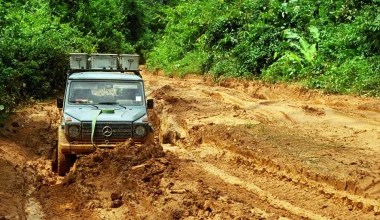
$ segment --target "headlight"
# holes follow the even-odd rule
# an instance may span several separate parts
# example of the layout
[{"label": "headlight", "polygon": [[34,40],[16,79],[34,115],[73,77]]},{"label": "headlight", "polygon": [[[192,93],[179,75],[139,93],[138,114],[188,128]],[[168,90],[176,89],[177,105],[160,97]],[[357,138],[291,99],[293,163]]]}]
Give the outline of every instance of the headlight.
[{"label": "headlight", "polygon": [[140,125],[135,128],[135,133],[139,136],[144,136],[146,133],[146,128],[143,126]]},{"label": "headlight", "polygon": [[79,130],[80,131],[79,127],[75,125],[71,126],[70,126],[68,130],[69,132],[69,136],[74,138],[78,136],[80,134]]}]

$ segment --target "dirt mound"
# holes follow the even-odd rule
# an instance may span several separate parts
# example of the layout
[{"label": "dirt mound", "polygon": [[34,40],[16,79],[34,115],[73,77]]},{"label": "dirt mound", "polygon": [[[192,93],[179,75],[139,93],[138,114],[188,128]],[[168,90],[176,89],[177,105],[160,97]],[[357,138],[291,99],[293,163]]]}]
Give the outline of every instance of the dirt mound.
[{"label": "dirt mound", "polygon": [[76,188],[73,190],[80,190],[82,195],[81,197],[85,199],[76,204],[78,207],[86,205],[87,200],[96,198],[96,193],[105,192],[110,195],[110,204],[105,204],[105,206],[112,207],[120,206],[122,202],[122,197],[133,193],[138,189],[134,186],[145,188],[150,193],[155,193],[156,187],[159,182],[169,163],[161,146],[153,143],[149,143],[142,145],[136,145],[131,141],[127,141],[114,149],[108,150],[98,150],[92,154],[79,158],[74,168],[67,176],[64,182],[63,186]]},{"label": "dirt mound", "polygon": [[324,111],[322,109],[318,109],[313,107],[311,107],[307,105],[303,106],[302,105],[302,109],[308,114],[320,116],[325,115]]},{"label": "dirt mound", "polygon": [[124,143],[118,145],[115,149],[103,150],[99,149],[93,153],[89,155],[83,156],[79,158],[74,169],[69,173],[65,181],[68,184],[77,177],[83,177],[87,178],[92,177],[96,177],[102,174],[111,172],[112,175],[117,174],[125,174],[126,171],[130,171],[132,167],[145,165],[149,164],[152,165],[156,160],[165,156],[165,154],[161,146],[150,142],[142,145],[135,145],[132,140],[129,140]]},{"label": "dirt mound", "polygon": [[167,85],[166,85],[162,87],[161,88],[154,91],[153,92],[151,95],[153,97],[158,100],[163,99],[164,96],[165,98],[165,94],[166,94],[174,90],[171,86]]},{"label": "dirt mound", "polygon": [[[131,203],[140,204],[139,198],[143,195],[155,197],[162,193],[159,186],[161,179],[165,174],[175,169],[171,164],[170,156],[167,156],[160,145],[150,142],[140,145],[134,144],[132,140],[129,140],[124,143],[120,144],[114,149],[98,150],[89,155],[83,155],[77,158],[75,165],[63,180],[62,184],[55,185],[54,187],[49,186],[43,187],[39,191],[37,196],[46,195],[57,197],[56,204],[44,204],[59,213],[72,210],[76,211],[81,210],[82,215],[92,215],[85,212],[91,212],[97,209],[108,209],[110,210],[121,207],[122,212],[127,212],[131,215],[137,215],[131,207]],[[104,214],[105,217],[110,218],[109,214]],[[59,204],[66,201],[66,203]]]}]

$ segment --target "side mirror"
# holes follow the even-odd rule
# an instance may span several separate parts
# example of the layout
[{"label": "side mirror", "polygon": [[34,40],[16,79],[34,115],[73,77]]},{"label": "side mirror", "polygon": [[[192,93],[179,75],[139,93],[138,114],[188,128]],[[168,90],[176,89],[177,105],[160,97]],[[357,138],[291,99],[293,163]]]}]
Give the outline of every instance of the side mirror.
[{"label": "side mirror", "polygon": [[58,98],[57,101],[57,107],[59,108],[63,108],[63,99],[62,98]]},{"label": "side mirror", "polygon": [[153,99],[148,99],[147,102],[147,108],[149,109],[153,109],[154,104]]}]

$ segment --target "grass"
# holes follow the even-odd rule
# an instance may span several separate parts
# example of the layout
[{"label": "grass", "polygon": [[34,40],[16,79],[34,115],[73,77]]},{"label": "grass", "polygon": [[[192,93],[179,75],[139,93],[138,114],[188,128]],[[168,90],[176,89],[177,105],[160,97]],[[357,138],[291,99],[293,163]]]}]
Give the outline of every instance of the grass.
[{"label": "grass", "polygon": [[259,130],[260,132],[264,134],[265,132],[266,134],[267,130],[264,125],[261,124]]},{"label": "grass", "polygon": [[246,127],[244,128],[251,129],[253,126],[254,125],[250,122],[245,122],[244,126]]}]

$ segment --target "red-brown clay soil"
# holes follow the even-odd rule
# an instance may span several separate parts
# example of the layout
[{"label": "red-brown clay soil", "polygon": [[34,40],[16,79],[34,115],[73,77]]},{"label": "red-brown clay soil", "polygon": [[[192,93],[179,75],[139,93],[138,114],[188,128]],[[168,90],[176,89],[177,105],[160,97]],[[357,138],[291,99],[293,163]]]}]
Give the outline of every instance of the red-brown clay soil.
[{"label": "red-brown clay soil", "polygon": [[375,98],[324,94],[289,85],[270,85],[255,81],[222,80],[218,83],[196,76],[181,78],[169,78],[143,71],[147,95],[155,100],[155,108],[148,113],[156,132],[156,142],[138,145],[129,140],[112,150],[98,150],[92,154],[79,156],[71,171],[64,177],[60,177],[51,170],[52,157],[60,115],[54,101],[41,102],[21,109],[11,116],[8,122],[0,131],[0,219],[380,219],[380,100]]}]

